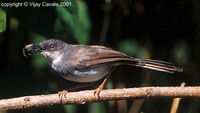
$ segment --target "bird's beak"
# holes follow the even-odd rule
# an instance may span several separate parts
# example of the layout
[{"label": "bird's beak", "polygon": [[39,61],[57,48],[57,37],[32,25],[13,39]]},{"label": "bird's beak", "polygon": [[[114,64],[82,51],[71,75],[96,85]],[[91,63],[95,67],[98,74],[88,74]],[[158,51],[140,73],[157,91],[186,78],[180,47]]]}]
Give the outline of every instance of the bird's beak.
[{"label": "bird's beak", "polygon": [[29,44],[24,47],[26,48],[23,48],[23,54],[26,58],[27,57],[35,53],[44,51],[45,50],[38,45]]}]

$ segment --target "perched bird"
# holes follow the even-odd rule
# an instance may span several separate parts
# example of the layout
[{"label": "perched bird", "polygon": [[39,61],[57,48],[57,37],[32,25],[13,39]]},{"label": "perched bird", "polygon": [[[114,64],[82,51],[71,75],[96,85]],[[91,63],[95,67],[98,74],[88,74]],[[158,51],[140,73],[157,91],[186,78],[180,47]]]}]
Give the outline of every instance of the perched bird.
[{"label": "perched bird", "polygon": [[[113,71],[116,66],[121,65],[128,65],[146,68],[153,70],[165,72],[170,73],[174,73],[175,71],[182,72],[183,70],[182,68],[174,66],[172,63],[156,60],[144,59],[134,58],[127,55],[119,51],[114,50],[103,46],[91,45],[92,46],[80,45],[74,45],[68,44],[60,40],[54,39],[51,39],[42,41],[39,45],[28,44],[23,50],[24,56],[28,56],[32,53],[39,52],[42,56],[46,58],[50,66],[64,78],[71,81],[80,82],[94,82],[99,80],[105,77],[104,81],[103,82],[98,88],[94,90],[94,94],[99,97],[99,94],[103,88],[112,71]],[[59,92],[59,94],[63,94],[66,93],[66,90],[61,91],[63,92]]]}]

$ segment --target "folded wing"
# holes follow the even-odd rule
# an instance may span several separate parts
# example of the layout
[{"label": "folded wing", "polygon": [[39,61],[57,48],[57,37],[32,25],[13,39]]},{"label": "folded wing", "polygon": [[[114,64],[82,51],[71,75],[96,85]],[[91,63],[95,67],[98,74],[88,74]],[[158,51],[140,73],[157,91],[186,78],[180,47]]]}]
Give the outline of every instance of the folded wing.
[{"label": "folded wing", "polygon": [[165,72],[170,73],[172,73],[176,71],[180,72],[184,70],[183,69],[175,66],[171,63],[157,60],[143,59],[133,58],[123,53],[106,47],[100,46],[83,46],[79,47],[79,46],[75,48],[80,54],[77,56],[73,55],[67,60],[73,60],[73,63],[70,65],[77,69],[82,69],[90,67],[93,67],[107,63],[108,65],[109,63],[112,65],[133,65],[139,67],[147,68],[153,70]]}]

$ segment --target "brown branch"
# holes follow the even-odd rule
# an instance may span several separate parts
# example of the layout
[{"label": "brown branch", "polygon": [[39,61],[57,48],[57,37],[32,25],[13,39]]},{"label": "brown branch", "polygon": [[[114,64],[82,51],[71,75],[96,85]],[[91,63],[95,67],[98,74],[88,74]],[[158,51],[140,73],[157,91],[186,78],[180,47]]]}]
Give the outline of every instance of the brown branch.
[{"label": "brown branch", "polygon": [[167,98],[177,98],[175,97],[184,98],[200,98],[200,87],[144,87],[140,88],[136,88],[118,89],[103,90],[100,94],[100,98],[98,100],[94,95],[93,90],[82,91],[76,92],[70,92],[66,94],[66,98],[63,97],[62,104],[57,94],[41,95],[31,96],[17,97],[19,98],[4,99],[0,100],[0,111],[21,110],[30,108],[34,108],[48,106],[63,104],[82,104],[96,102],[106,101],[135,99],[146,99]]}]

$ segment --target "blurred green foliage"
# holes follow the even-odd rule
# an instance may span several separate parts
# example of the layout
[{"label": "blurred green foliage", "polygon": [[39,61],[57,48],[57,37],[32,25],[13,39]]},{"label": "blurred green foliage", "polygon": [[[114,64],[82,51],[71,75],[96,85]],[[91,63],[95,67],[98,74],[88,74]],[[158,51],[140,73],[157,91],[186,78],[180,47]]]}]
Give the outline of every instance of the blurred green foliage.
[{"label": "blurred green foliage", "polygon": [[141,47],[137,41],[133,39],[129,38],[129,39],[124,40],[120,42],[119,49],[125,53],[131,56],[137,57],[140,58],[142,57],[141,53],[142,55],[141,51],[142,53]]},{"label": "blurred green foliage", "polygon": [[64,106],[63,106],[66,112],[69,113],[76,113],[77,112],[76,108],[77,110],[77,105],[66,105]]},{"label": "blurred green foliage", "polygon": [[[71,2],[72,6],[66,8],[64,7],[57,7],[56,10],[58,15],[58,19],[55,26],[55,30],[56,34],[62,35],[66,37],[68,37],[63,34],[69,33],[69,35],[76,39],[76,40],[78,43],[87,44],[89,40],[89,35],[90,23],[87,12],[87,8],[86,4],[82,1],[78,1],[76,2],[72,0],[66,0],[62,2]],[[65,32],[61,32],[64,30],[65,30]]]},{"label": "blurred green foliage", "polygon": [[[144,80],[148,78],[148,86],[179,86],[183,81],[188,85],[196,86],[200,84],[200,78],[199,74],[200,62],[200,37],[200,4],[199,0],[185,1],[146,1],[138,0],[106,1],[96,0],[92,1],[86,0],[49,0],[48,3],[57,2],[66,2],[70,6],[62,7],[46,7],[34,8],[30,6],[26,7],[6,7],[0,6],[0,49],[1,53],[0,57],[1,63],[0,73],[1,77],[0,82],[0,99],[27,95],[31,95],[55,93],[68,87],[76,86],[78,83],[68,81],[62,78],[54,71],[49,67],[47,62],[40,54],[35,54],[28,58],[24,57],[22,53],[22,48],[29,44],[38,44],[42,41],[48,39],[53,38],[62,40],[68,43],[81,44],[98,44],[99,42],[107,46],[121,51],[133,57],[158,59],[173,62],[184,69],[184,72],[171,75],[164,73],[151,71],[147,71],[142,69],[129,66],[119,66],[112,74],[106,85],[109,88],[140,87]],[[80,105],[70,105],[50,107],[24,111],[17,111],[13,113],[31,113],[36,112],[40,113],[47,112],[51,113],[55,112],[64,113],[76,113],[80,112],[99,113],[97,112],[106,113],[111,112],[116,113],[122,111],[130,110],[133,100],[122,103],[118,102],[108,102]],[[169,112],[172,99],[145,100],[140,109],[140,112],[153,113]],[[179,108],[179,112],[196,113],[200,111],[200,99],[182,99]],[[27,2],[34,2],[41,3],[45,1],[39,0],[26,1],[24,0],[18,1],[10,0],[0,0],[0,3]],[[101,79],[95,86],[89,89],[95,89],[102,81]]]},{"label": "blurred green foliage", "polygon": [[0,8],[0,32],[2,32],[6,30],[6,12]]},{"label": "blurred green foliage", "polygon": [[[37,54],[38,55],[33,55],[32,60],[33,58],[32,62],[32,66],[37,69],[41,69],[45,67],[46,65],[47,67],[47,60],[46,62],[45,57],[44,59],[41,55]],[[42,41],[48,39],[46,38],[45,37],[35,33],[29,33],[31,34],[30,39],[31,39],[30,42],[32,44],[38,44]]]},{"label": "blurred green foliage", "polygon": [[177,62],[178,62],[183,65],[184,65],[188,64],[186,63],[189,62],[191,56],[189,55],[191,55],[190,51],[191,51],[186,42],[181,42],[176,45],[175,46],[173,49],[173,53],[175,58],[176,58]]},{"label": "blurred green foliage", "polygon": [[105,104],[103,103],[93,103],[95,104],[90,104],[89,111],[89,113],[106,113],[105,106]]}]

